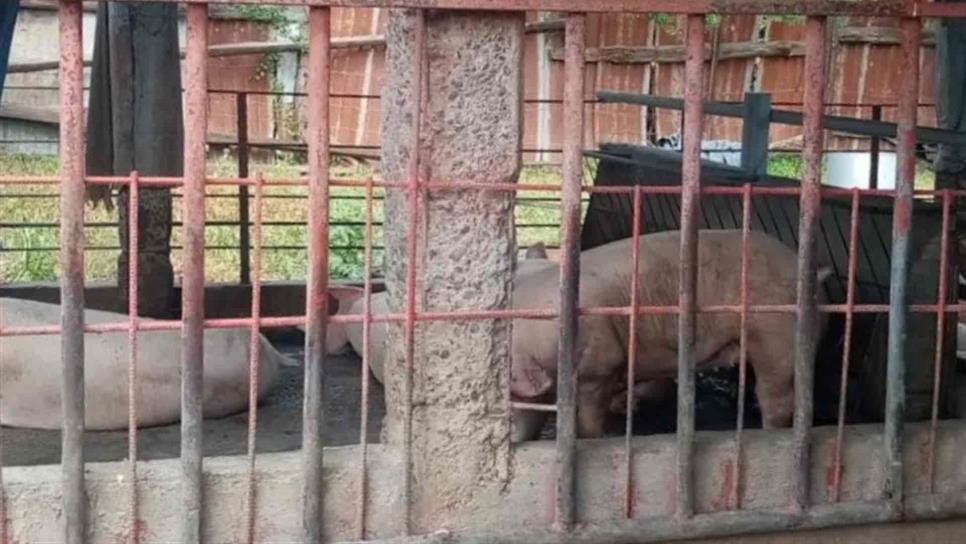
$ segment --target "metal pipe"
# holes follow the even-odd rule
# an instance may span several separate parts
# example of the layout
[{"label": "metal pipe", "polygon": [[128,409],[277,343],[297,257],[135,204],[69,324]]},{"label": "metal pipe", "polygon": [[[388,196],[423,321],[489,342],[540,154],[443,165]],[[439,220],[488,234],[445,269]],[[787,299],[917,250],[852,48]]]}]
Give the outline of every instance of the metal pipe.
[{"label": "metal pipe", "polygon": [[[239,223],[240,283],[248,285],[251,281],[250,261],[249,204],[249,192],[247,186],[239,186],[238,201]],[[237,150],[238,170],[238,178],[249,178],[249,164],[250,152],[248,144],[248,114],[247,93],[241,92],[236,95],[237,127],[238,146]]]},{"label": "metal pipe", "polygon": [[207,76],[208,4],[192,4],[186,6],[186,39],[187,49],[186,66],[183,216],[184,259],[182,281],[182,386],[181,409],[182,527],[181,541],[187,544],[200,543],[202,539],[203,436],[202,423],[204,344],[204,291],[205,197],[206,163],[205,139],[207,132]]},{"label": "metal pipe", "polygon": [[848,375],[851,358],[852,335],[854,315],[858,247],[859,201],[859,193],[857,189],[853,189],[853,194],[850,217],[849,244],[849,256],[847,282],[846,307],[843,346],[842,363],[836,436],[833,455],[833,471],[830,496],[830,502],[838,503],[841,495],[841,480],[843,468],[841,460],[844,441],[844,430],[847,399],[847,391]]},{"label": "metal pipe", "polygon": [[899,98],[895,196],[893,218],[889,306],[886,399],[884,431],[884,467],[883,496],[892,506],[894,515],[900,515],[903,507],[903,463],[901,453],[906,387],[905,382],[906,364],[905,343],[908,306],[907,289],[910,247],[909,238],[913,218],[912,197],[915,180],[915,155],[918,84],[919,80],[919,46],[921,31],[920,22],[916,19],[902,19],[900,24],[901,46],[901,72],[903,76],[900,81]]},{"label": "metal pipe", "polygon": [[634,403],[635,368],[637,357],[637,328],[639,288],[639,275],[640,267],[639,250],[640,228],[642,212],[642,199],[639,185],[634,184],[635,190],[633,195],[632,230],[632,270],[630,282],[630,314],[628,322],[628,353],[627,378],[625,436],[625,472],[624,505],[625,517],[629,519],[633,518],[634,495],[633,466],[633,449],[632,442]]},{"label": "metal pipe", "polygon": [[263,231],[262,227],[263,207],[263,177],[260,171],[256,177],[254,207],[254,244],[252,254],[254,276],[251,279],[251,314],[249,356],[249,380],[247,444],[248,476],[246,491],[246,535],[248,544],[255,544],[256,496],[255,474],[256,450],[257,414],[259,382],[261,299],[262,291],[261,276]]},{"label": "metal pipe", "polygon": [[740,498],[742,435],[744,425],[746,394],[747,368],[747,357],[748,281],[748,265],[751,207],[751,184],[745,183],[742,198],[742,224],[740,290],[740,315],[738,400],[736,423],[732,484],[729,505],[732,510],[738,510],[740,506]]},{"label": "metal pipe", "polygon": [[700,150],[704,117],[702,96],[705,16],[692,15],[687,18],[686,42],[685,85],[682,157],[680,276],[678,290],[680,312],[678,322],[678,379],[676,493],[675,513],[678,518],[690,518],[694,512],[693,459],[694,419],[694,352],[697,303],[697,285],[698,213],[700,208],[701,166]]},{"label": "metal pipe", "polygon": [[794,383],[793,462],[795,469],[793,487],[793,507],[803,511],[809,504],[810,432],[812,426],[814,366],[818,334],[816,258],[816,242],[821,201],[821,167],[823,136],[823,108],[826,77],[825,64],[825,18],[811,17],[806,22],[806,53],[804,71],[804,134],[802,188],[800,200],[799,239],[797,277],[797,316]]},{"label": "metal pipe", "polygon": [[943,193],[940,245],[940,265],[937,298],[936,332],[934,358],[934,370],[928,452],[927,473],[928,490],[930,494],[935,492],[936,452],[937,429],[941,386],[941,377],[944,357],[944,336],[946,324],[946,307],[948,295],[948,268],[951,198],[948,190]]},{"label": "metal pipe", "polygon": [[367,467],[369,402],[370,390],[369,362],[371,358],[371,339],[372,309],[371,305],[372,289],[373,191],[372,182],[366,184],[364,247],[364,285],[363,289],[364,303],[362,330],[363,350],[360,363],[362,384],[361,391],[359,467],[359,483],[357,513],[358,520],[357,537],[362,540],[366,539],[367,513],[368,475]]},{"label": "metal pipe", "polygon": [[[138,455],[137,440],[137,414],[139,391],[137,383],[138,369],[138,328],[139,258],[130,258],[128,266],[128,320],[129,325],[128,336],[129,351],[128,368],[128,471],[129,482],[128,509],[129,522],[127,539],[130,544],[137,544],[140,536],[138,517],[137,459]],[[131,175],[128,199],[128,227],[129,255],[139,255],[139,193],[138,174],[135,170]]]},{"label": "metal pipe", "polygon": [[420,220],[419,186],[429,180],[420,180],[422,155],[421,135],[422,117],[427,108],[428,94],[428,64],[425,51],[427,35],[424,9],[416,13],[413,50],[413,79],[412,100],[414,107],[410,132],[410,151],[407,167],[407,178],[404,183],[407,199],[407,240],[406,291],[404,341],[405,347],[404,362],[406,371],[404,377],[403,452],[403,482],[402,497],[404,505],[404,526],[406,536],[412,533],[412,459],[413,380],[415,359],[416,301],[417,277],[418,227]]},{"label": "metal pipe", "polygon": [[84,473],[85,385],[84,362],[84,234],[83,227],[85,192],[84,175],[85,171],[83,85],[82,3],[74,0],[61,0],[59,14],[60,46],[60,178],[60,227],[62,392],[63,428],[62,435],[63,521],[65,543],[78,544],[86,542],[86,503]]},{"label": "metal pipe", "polygon": [[567,14],[565,30],[564,95],[563,117],[564,137],[563,174],[561,208],[561,246],[559,275],[560,321],[558,352],[556,415],[557,434],[555,464],[557,473],[555,507],[555,522],[560,529],[570,530],[576,522],[576,459],[578,370],[577,349],[580,260],[579,232],[580,220],[580,202],[582,179],[582,148],[584,124],[583,97],[585,76],[584,67],[585,15],[581,13]]},{"label": "metal pipe", "polygon": [[311,7],[309,13],[309,41],[308,84],[310,96],[308,101],[309,125],[307,137],[309,145],[309,237],[308,280],[306,288],[305,368],[304,383],[302,454],[303,475],[302,502],[303,540],[308,543],[322,541],[323,493],[323,453],[324,439],[323,398],[325,343],[328,318],[328,285],[329,265],[328,261],[329,181],[329,140],[330,36],[331,30],[330,9],[326,7]]}]

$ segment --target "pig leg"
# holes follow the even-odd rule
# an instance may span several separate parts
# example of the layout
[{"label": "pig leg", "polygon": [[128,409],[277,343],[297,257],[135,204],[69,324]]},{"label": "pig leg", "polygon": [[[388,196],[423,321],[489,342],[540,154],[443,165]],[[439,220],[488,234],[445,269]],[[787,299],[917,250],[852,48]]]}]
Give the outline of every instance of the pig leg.
[{"label": "pig leg", "polygon": [[577,396],[577,438],[597,438],[603,436],[605,424],[610,405],[612,388],[606,387],[604,381],[582,381],[578,383]]},{"label": "pig leg", "polygon": [[749,338],[748,349],[748,361],[754,369],[756,380],[756,395],[761,410],[764,429],[787,427],[791,426],[794,409],[794,350],[790,350],[788,346],[794,346],[794,338],[786,335],[768,335],[753,339]]}]

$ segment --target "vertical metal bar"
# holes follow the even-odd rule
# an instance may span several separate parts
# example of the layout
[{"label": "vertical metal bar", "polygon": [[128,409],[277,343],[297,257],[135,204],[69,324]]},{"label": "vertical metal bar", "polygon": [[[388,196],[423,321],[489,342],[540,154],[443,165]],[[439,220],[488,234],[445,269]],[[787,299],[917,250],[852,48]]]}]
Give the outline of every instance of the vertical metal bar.
[{"label": "vertical metal bar", "polygon": [[937,322],[934,361],[934,370],[930,428],[928,452],[928,470],[927,474],[929,493],[935,493],[936,438],[938,419],[939,403],[944,349],[943,351],[948,287],[948,266],[951,196],[950,189],[944,189],[942,193],[942,220],[940,246],[940,264],[939,281],[937,297]]},{"label": "vertical metal bar", "polygon": [[585,77],[584,64],[585,14],[580,13],[567,14],[565,27],[564,101],[563,106],[564,139],[563,146],[563,181],[561,203],[560,303],[560,333],[558,351],[557,422],[556,457],[557,482],[555,518],[559,527],[568,530],[575,524],[575,475],[577,423],[576,401],[578,372],[576,355],[578,324],[580,257],[579,237],[581,188],[582,182],[582,149],[584,122],[583,94]]},{"label": "vertical metal bar", "polygon": [[[3,445],[4,443],[2,427],[0,427],[0,542],[11,542],[8,538],[6,491],[3,476],[3,469],[4,465],[3,458]],[[3,328],[3,323],[2,304],[0,304],[0,332]],[[0,251],[0,270],[3,270],[3,260],[5,253]],[[0,385],[5,379],[2,370],[2,365],[0,365]],[[3,277],[0,273],[0,287],[2,287],[3,281]],[[0,334],[0,345],[4,339],[2,334]],[[2,403],[0,403],[0,412],[2,412]]]},{"label": "vertical metal bar", "polygon": [[751,184],[747,183],[743,185],[742,198],[742,229],[741,252],[740,293],[740,307],[739,366],[738,407],[737,412],[733,469],[733,473],[730,502],[730,508],[737,511],[740,507],[741,457],[742,445],[742,435],[745,415],[744,410],[746,398],[747,363],[747,342],[748,294],[748,264],[750,229],[751,203]]},{"label": "vertical metal bar", "polygon": [[86,542],[86,509],[83,438],[85,425],[84,360],[84,206],[85,196],[82,17],[82,3],[74,0],[61,0],[59,13],[60,41],[60,202],[61,225],[60,229],[62,378],[63,423],[62,446],[63,503],[65,542],[69,544]]},{"label": "vertical metal bar", "polygon": [[323,433],[324,429],[323,398],[325,343],[328,317],[329,165],[330,11],[328,7],[311,7],[309,13],[309,125],[308,129],[309,193],[309,267],[306,300],[306,330],[302,452],[303,474],[302,505],[303,539],[307,544],[322,541],[323,489]]},{"label": "vertical metal bar", "polygon": [[822,120],[826,82],[825,61],[825,17],[809,17],[806,24],[806,54],[804,72],[805,86],[803,100],[804,125],[803,172],[801,184],[797,278],[797,319],[795,357],[794,392],[793,464],[795,468],[793,487],[793,508],[804,510],[810,502],[809,489],[810,446],[809,441],[813,415],[813,388],[816,339],[818,334],[817,308],[816,243],[821,200],[821,163],[823,143]]},{"label": "vertical metal bar", "polygon": [[372,293],[373,199],[373,179],[367,178],[365,189],[365,221],[364,244],[364,315],[362,334],[363,350],[361,360],[361,373],[362,385],[360,419],[359,480],[357,511],[358,518],[357,537],[360,541],[366,539],[366,510],[368,481],[367,466],[369,400],[370,388],[369,363],[371,356],[370,340],[372,317],[371,299]]},{"label": "vertical metal bar", "polygon": [[407,255],[406,278],[406,313],[404,329],[405,357],[404,397],[405,401],[403,423],[403,476],[404,526],[406,535],[411,534],[412,487],[412,438],[414,353],[416,322],[415,318],[416,306],[417,273],[416,266],[418,248],[417,244],[419,217],[420,174],[424,171],[421,162],[421,121],[428,102],[427,75],[428,68],[425,52],[426,32],[424,11],[418,9],[414,28],[415,38],[413,56],[413,103],[415,107],[412,118],[410,150],[407,167]]},{"label": "vertical metal bar", "polygon": [[905,347],[908,304],[906,292],[909,262],[909,235],[913,218],[912,210],[915,175],[915,153],[919,71],[919,46],[921,31],[920,20],[912,18],[903,18],[900,23],[901,49],[901,74],[898,114],[896,181],[893,220],[890,285],[885,423],[884,428],[884,452],[886,473],[883,484],[883,498],[890,502],[895,515],[901,514],[903,499],[903,469],[901,451],[906,389],[905,381],[906,361]]},{"label": "vertical metal bar", "polygon": [[698,214],[700,205],[701,167],[700,153],[703,125],[703,108],[702,97],[704,64],[704,34],[705,20],[703,15],[688,15],[687,23],[685,74],[684,115],[682,173],[680,275],[678,290],[679,308],[678,357],[677,458],[676,515],[685,519],[693,515],[693,473],[694,403],[694,349],[697,302],[696,297],[697,284]]},{"label": "vertical metal bar", "polygon": [[[250,236],[249,229],[250,225],[249,210],[249,190],[247,185],[239,185],[239,239],[240,267],[240,284],[247,284],[251,283],[250,244]],[[240,91],[236,96],[237,132],[238,146],[237,144],[238,177],[246,179],[249,175],[249,167],[250,151],[248,143],[248,94]]]},{"label": "vertical metal bar", "polygon": [[639,271],[640,267],[639,258],[639,246],[642,199],[640,185],[635,185],[633,196],[632,253],[632,272],[630,286],[630,312],[628,328],[628,352],[625,439],[626,460],[625,467],[626,472],[625,489],[625,516],[629,519],[633,518],[633,498],[634,494],[633,477],[633,451],[631,439],[633,428],[634,388],[636,382],[635,377],[635,367],[637,355],[637,339],[636,332],[638,316]]},{"label": "vertical metal bar", "polygon": [[[873,135],[871,139],[870,158],[870,170],[869,189],[878,189],[879,156],[880,148],[880,139]],[[881,121],[882,117],[882,105],[874,105],[872,108],[872,115],[871,119],[874,121]]]},{"label": "vertical metal bar", "polygon": [[263,232],[262,228],[263,212],[263,198],[264,178],[260,171],[255,178],[254,223],[254,241],[252,258],[253,262],[252,293],[249,356],[249,411],[247,445],[248,465],[248,478],[246,491],[247,519],[247,544],[255,544],[256,496],[255,474],[256,452],[257,410],[259,382],[260,329],[261,307],[261,273]]},{"label": "vertical metal bar", "polygon": [[846,307],[840,387],[836,438],[834,447],[833,472],[831,495],[831,502],[839,502],[841,495],[841,477],[843,468],[841,462],[844,437],[844,427],[847,402],[847,387],[850,362],[852,334],[854,314],[858,242],[859,206],[859,190],[854,188],[852,192],[849,239],[849,253]]},{"label": "vertical metal bar", "polygon": [[203,479],[203,445],[202,420],[204,347],[204,285],[205,205],[207,110],[207,80],[208,4],[187,4],[186,57],[184,171],[184,226],[184,253],[182,299],[182,394],[181,455],[183,497],[182,542],[188,544],[201,542],[202,491]]},{"label": "vertical metal bar", "polygon": [[[128,371],[128,468],[129,486],[128,505],[129,525],[127,539],[130,544],[135,544],[139,541],[137,463],[138,452],[137,441],[137,411],[139,398],[137,381],[138,369],[138,295],[139,291],[138,264],[139,258],[130,258],[128,267],[128,340],[129,348]],[[139,174],[135,171],[131,173],[128,194],[128,227],[129,255],[138,256],[139,240]]]}]

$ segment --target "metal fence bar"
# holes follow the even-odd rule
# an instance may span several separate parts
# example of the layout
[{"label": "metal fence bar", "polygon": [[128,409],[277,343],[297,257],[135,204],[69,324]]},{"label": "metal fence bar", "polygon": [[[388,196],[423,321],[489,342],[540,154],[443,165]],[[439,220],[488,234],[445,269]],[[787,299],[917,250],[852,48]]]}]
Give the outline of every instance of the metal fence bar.
[{"label": "metal fence bar", "polygon": [[633,194],[632,243],[632,270],[630,282],[630,314],[628,322],[628,349],[627,382],[625,434],[625,474],[624,502],[625,516],[629,519],[633,518],[634,494],[633,465],[633,448],[632,444],[634,403],[635,369],[637,358],[637,330],[640,262],[639,253],[640,228],[642,211],[642,201],[640,185],[635,185]]},{"label": "metal fence bar", "polygon": [[263,199],[263,177],[260,171],[256,177],[254,207],[254,244],[252,250],[252,270],[254,274],[251,278],[251,314],[249,356],[249,380],[247,445],[248,467],[248,478],[246,490],[246,535],[248,544],[255,544],[256,504],[256,443],[259,381],[261,300],[262,247],[263,235],[262,225]]},{"label": "metal fence bar", "polygon": [[885,476],[883,484],[883,496],[890,503],[894,515],[900,515],[903,508],[903,466],[901,448],[906,393],[905,376],[906,365],[905,346],[908,303],[906,292],[909,264],[909,237],[912,221],[912,197],[915,180],[915,156],[919,61],[920,23],[918,19],[905,18],[900,21],[902,78],[900,82],[898,119],[895,198],[893,215],[888,334],[886,401],[884,432],[884,456]]},{"label": "metal fence bar", "polygon": [[949,241],[951,206],[951,197],[949,191],[944,189],[942,203],[942,213],[940,243],[940,265],[937,295],[936,334],[935,341],[933,386],[928,451],[927,482],[929,493],[935,493],[936,452],[937,432],[942,369],[943,365],[943,347],[945,340],[946,314],[946,307],[948,295],[949,247]]},{"label": "metal fence bar", "polygon": [[421,162],[423,150],[420,139],[423,115],[426,111],[428,102],[428,63],[425,50],[427,37],[425,11],[420,9],[416,13],[414,28],[412,92],[412,102],[414,106],[410,131],[410,152],[407,165],[407,177],[405,184],[407,203],[407,249],[404,348],[405,375],[403,384],[404,394],[403,437],[403,476],[402,499],[404,503],[404,534],[409,535],[412,530],[412,459],[413,379],[415,356],[416,304],[418,229],[420,218],[420,186],[429,180],[420,180],[423,169]]},{"label": "metal fence bar", "polygon": [[186,6],[186,66],[184,168],[183,226],[184,252],[182,295],[182,340],[181,455],[183,507],[181,541],[186,544],[201,544],[203,468],[203,444],[202,421],[204,346],[204,272],[206,159],[205,140],[208,113],[207,78],[208,5],[191,3]]},{"label": "metal fence bar", "polygon": [[59,12],[60,52],[60,138],[63,143],[60,147],[60,226],[62,390],[63,427],[62,437],[63,511],[64,535],[66,544],[80,544],[86,541],[86,504],[84,474],[85,383],[84,378],[84,236],[83,225],[85,194],[84,175],[84,144],[82,3],[74,0],[61,0]]},{"label": "metal fence bar", "polygon": [[841,481],[843,468],[841,459],[844,440],[844,431],[847,396],[848,373],[850,367],[856,284],[857,258],[859,250],[858,241],[859,211],[860,198],[858,189],[853,189],[850,216],[849,245],[849,258],[847,276],[846,312],[845,317],[841,374],[840,379],[839,402],[836,435],[833,456],[833,470],[830,494],[830,502],[839,502],[841,495]]},{"label": "metal fence bar", "polygon": [[325,345],[328,315],[328,249],[329,143],[328,131],[329,123],[330,51],[331,15],[328,7],[312,7],[309,12],[309,125],[307,137],[309,142],[309,266],[306,297],[305,361],[302,454],[303,473],[302,510],[303,540],[307,543],[321,542],[322,538],[323,492],[323,454],[324,438],[323,397]]},{"label": "metal fence bar", "polygon": [[561,205],[561,247],[559,273],[560,316],[558,354],[556,437],[556,453],[555,462],[557,473],[555,508],[555,522],[561,529],[570,530],[576,521],[576,460],[578,373],[577,347],[580,261],[579,231],[580,221],[580,203],[582,180],[582,149],[584,124],[583,97],[585,75],[584,66],[585,15],[580,13],[567,14],[565,25],[564,102],[563,112],[564,138],[563,179]]},{"label": "metal fence bar", "polygon": [[[239,229],[240,283],[247,284],[251,282],[249,238],[249,191],[247,186],[239,186],[238,191]],[[245,178],[249,177],[249,156],[250,152],[248,142],[248,94],[243,92],[236,95],[238,148],[237,146],[238,178]]]},{"label": "metal fence bar", "polygon": [[[138,450],[137,441],[139,388],[137,383],[138,371],[138,330],[139,270],[137,258],[130,258],[128,266],[128,307],[128,344],[129,348],[128,369],[128,474],[129,481],[128,496],[128,531],[127,540],[129,544],[137,544],[140,536],[138,517],[139,498],[137,480],[137,464]],[[139,240],[139,191],[138,174],[135,170],[131,175],[128,203],[129,255],[138,256]]]},{"label": "metal fence bar", "polygon": [[694,514],[693,458],[695,381],[694,376],[694,353],[697,303],[697,286],[698,212],[700,207],[701,169],[700,147],[703,127],[703,100],[702,102],[705,16],[692,15],[687,17],[686,41],[685,88],[682,153],[680,273],[678,291],[678,298],[680,310],[678,322],[678,375],[676,490],[675,513],[680,518],[689,518]]},{"label": "metal fence bar", "polygon": [[742,434],[744,426],[747,372],[747,340],[748,332],[747,328],[748,310],[748,264],[751,210],[751,184],[746,182],[742,196],[742,229],[740,282],[739,289],[740,307],[739,364],[738,398],[734,450],[734,459],[732,467],[733,474],[729,506],[733,511],[740,508],[741,495],[740,491],[741,475]]},{"label": "metal fence bar", "polygon": [[373,204],[373,188],[371,181],[366,185],[366,206],[365,211],[366,227],[363,235],[365,248],[364,255],[364,294],[364,307],[362,329],[363,350],[360,363],[362,384],[360,418],[359,476],[357,536],[361,541],[366,539],[368,480],[367,464],[368,442],[368,416],[370,388],[369,363],[371,359],[371,343],[372,307],[372,282],[373,224],[372,220]]},{"label": "metal fence bar", "polygon": [[819,234],[819,217],[821,202],[821,168],[823,133],[823,108],[826,77],[825,64],[825,18],[811,16],[806,23],[806,53],[804,69],[804,109],[803,134],[804,138],[803,157],[804,161],[801,184],[797,278],[797,312],[794,381],[793,460],[795,469],[793,487],[793,507],[803,511],[809,504],[810,436],[813,414],[813,397],[814,366],[818,332],[816,258],[816,239]]}]

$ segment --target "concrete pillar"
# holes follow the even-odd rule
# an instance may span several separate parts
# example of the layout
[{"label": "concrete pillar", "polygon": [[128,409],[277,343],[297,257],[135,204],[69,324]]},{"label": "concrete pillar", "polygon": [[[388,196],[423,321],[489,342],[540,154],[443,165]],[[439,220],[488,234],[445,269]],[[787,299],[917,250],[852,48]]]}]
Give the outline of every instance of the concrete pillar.
[{"label": "concrete pillar", "polygon": [[[413,383],[413,530],[447,525],[477,494],[505,483],[508,476],[508,368],[509,322],[508,321],[421,322],[416,329]],[[522,64],[524,16],[504,13],[447,13],[427,11],[425,52],[428,59],[428,98],[420,129],[422,176],[435,182],[468,181],[515,183],[519,172],[522,129]],[[515,247],[512,193],[471,190],[438,190],[423,193],[419,200],[418,243],[415,257],[418,311],[440,311],[509,308]],[[383,171],[386,180],[406,181],[411,148],[411,128],[414,111],[413,56],[418,14],[409,10],[393,10],[390,16],[387,34],[386,80],[383,95]],[[392,312],[405,312],[407,263],[407,195],[404,189],[387,190],[385,235],[388,301]],[[383,440],[396,443],[403,441],[405,394],[405,337],[403,324],[390,326],[385,377],[387,408]]]}]

